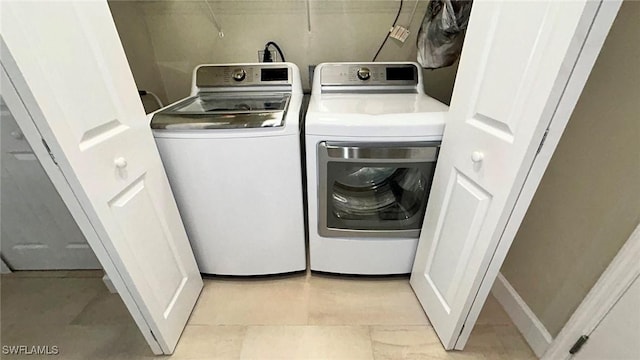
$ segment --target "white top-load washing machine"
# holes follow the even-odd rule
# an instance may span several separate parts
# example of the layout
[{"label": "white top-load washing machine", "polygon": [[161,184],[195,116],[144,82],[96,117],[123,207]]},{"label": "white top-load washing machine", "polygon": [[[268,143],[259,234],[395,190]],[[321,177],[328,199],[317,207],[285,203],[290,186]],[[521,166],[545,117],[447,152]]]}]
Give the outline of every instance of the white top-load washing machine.
[{"label": "white top-load washing machine", "polygon": [[305,243],[300,148],[300,115],[302,94],[299,70],[296,65],[288,63],[201,65],[194,70],[191,96],[166,107],[151,115],[151,127],[201,273],[227,275],[258,275],[298,271],[306,269]]},{"label": "white top-load washing machine", "polygon": [[310,260],[311,269],[317,271],[352,274],[403,274],[411,271],[445,124],[445,116],[448,106],[426,95],[423,90],[422,73],[418,63],[324,63],[316,67],[313,82],[312,94],[306,117],[305,129]]}]

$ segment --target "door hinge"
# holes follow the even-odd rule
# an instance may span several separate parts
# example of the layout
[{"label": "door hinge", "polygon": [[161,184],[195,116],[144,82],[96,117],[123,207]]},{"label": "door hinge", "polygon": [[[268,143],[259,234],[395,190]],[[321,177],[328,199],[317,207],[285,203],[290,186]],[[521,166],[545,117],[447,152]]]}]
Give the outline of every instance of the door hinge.
[{"label": "door hinge", "polygon": [[578,338],[578,339],[574,344],[569,351],[570,354],[574,354],[578,352],[587,341],[589,338],[589,336],[587,335],[583,335]]},{"label": "door hinge", "polygon": [[42,139],[42,142],[48,153],[56,166],[58,166],[58,164],[50,148],[44,139]]},{"label": "door hinge", "polygon": [[536,152],[536,155],[540,153],[542,147],[545,142],[546,139],[549,132],[549,128],[548,127],[545,131],[545,132],[542,139]]}]

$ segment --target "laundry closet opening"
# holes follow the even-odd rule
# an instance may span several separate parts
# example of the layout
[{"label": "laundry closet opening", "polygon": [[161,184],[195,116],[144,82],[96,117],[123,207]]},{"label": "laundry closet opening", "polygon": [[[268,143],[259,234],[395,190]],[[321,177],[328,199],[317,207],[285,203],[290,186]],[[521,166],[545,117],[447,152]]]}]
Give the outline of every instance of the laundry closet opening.
[{"label": "laundry closet opening", "polygon": [[[223,1],[211,3],[212,15],[205,2],[178,3],[174,2],[109,2],[123,44],[139,88],[151,90],[169,103],[186,96],[189,92],[193,67],[203,63],[219,64],[257,61],[261,59],[257,53],[269,39],[276,41],[284,51],[287,60],[299,65],[304,93],[310,93],[313,84],[310,72],[316,64],[335,61],[365,62],[370,60],[384,38],[401,2],[391,1],[273,2],[240,2]],[[390,37],[378,55],[376,61],[414,61],[417,57],[416,40],[419,28],[428,5],[427,1],[414,3],[405,2],[395,22],[409,29],[409,36],[404,43]],[[424,93],[447,105],[450,103],[458,67],[456,63],[440,69],[422,71]],[[521,76],[526,69],[516,70],[515,61],[505,61],[503,69],[511,71],[505,78]],[[491,121],[491,115],[476,119],[475,125],[490,127],[500,124]],[[329,218],[327,222],[337,228],[354,219]],[[496,129],[496,133],[507,133],[513,129],[508,124]],[[389,169],[378,163],[367,168],[382,172]],[[149,112],[157,109],[153,103],[146,104],[147,97],[142,97]],[[481,164],[483,153],[477,153],[471,158]],[[343,195],[348,186],[336,188],[336,194]],[[349,170],[350,164],[341,164],[343,170]],[[507,92],[512,95],[518,93],[515,88]],[[407,172],[420,167],[406,167]],[[474,196],[482,197],[482,192],[476,192]],[[196,38],[198,46],[192,46]],[[417,6],[414,17],[413,5]],[[181,26],[189,22],[189,27]],[[479,40],[475,45],[485,42]]]},{"label": "laundry closet opening", "polygon": [[[32,148],[119,291],[128,314],[110,331],[125,334],[119,326],[133,319],[140,330],[136,344],[148,343],[154,354],[187,353],[202,337],[225,344],[209,351],[224,351],[236,357],[280,356],[297,342],[303,355],[311,351],[324,357],[363,358],[377,356],[396,358],[416,344],[425,355],[463,348],[484,357],[532,358],[532,354],[507,316],[488,293],[519,225],[512,215],[525,215],[518,196],[534,194],[523,183],[533,175],[541,177],[546,165],[533,166],[541,158],[549,159],[560,135],[548,128],[553,114],[548,109],[566,107],[563,88],[580,93],[588,71],[572,72],[570,64],[589,69],[602,43],[581,47],[589,32],[603,38],[618,8],[613,4],[601,4],[607,19],[601,20],[598,3],[476,3],[474,31],[468,33],[460,73],[455,63],[442,70],[423,70],[414,63],[417,25],[428,4],[399,1],[272,2],[266,1],[118,2],[54,5],[10,3],[3,35],[3,96],[12,91],[9,108],[29,108],[18,121]],[[69,62],[63,54],[38,47],[56,38],[69,38],[68,49],[93,48],[94,52],[76,52],[84,67]],[[68,335],[84,324],[76,309],[46,331],[62,325]],[[220,250],[207,273],[224,275],[202,279],[203,259],[212,250]],[[206,249],[208,243],[197,240],[206,230],[218,231],[216,249]],[[81,97],[71,89],[90,84],[93,97]],[[136,95],[140,95],[150,115],[146,119]],[[290,272],[294,274],[265,277],[236,277]],[[84,119],[85,109],[96,109],[90,120]],[[20,272],[11,279],[20,288]],[[380,23],[380,37],[370,29]],[[552,145],[542,146],[548,132]],[[273,346],[274,335],[284,346]],[[312,93],[307,106],[303,93]],[[57,73],[43,71],[57,65]],[[28,302],[14,297],[14,305]],[[14,322],[15,334],[24,335]],[[65,75],[70,82],[55,81]],[[98,72],[79,70],[100,67]]]}]

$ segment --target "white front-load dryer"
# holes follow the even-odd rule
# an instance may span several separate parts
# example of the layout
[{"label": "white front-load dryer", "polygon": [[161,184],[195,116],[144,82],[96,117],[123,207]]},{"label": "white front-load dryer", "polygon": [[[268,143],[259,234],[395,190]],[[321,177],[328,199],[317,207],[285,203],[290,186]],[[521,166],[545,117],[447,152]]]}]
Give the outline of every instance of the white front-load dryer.
[{"label": "white front-load dryer", "polygon": [[151,127],[201,273],[223,275],[257,275],[292,272],[306,269],[302,182],[300,163],[300,114],[302,99],[299,71],[295,65],[290,63],[200,65],[194,70],[192,92],[190,96],[152,114]]},{"label": "white front-load dryer", "polygon": [[305,129],[310,265],[312,271],[351,274],[403,274],[411,271],[443,133],[448,106],[424,94],[421,69],[416,63],[327,63],[316,66],[314,75],[312,93],[306,117]]}]

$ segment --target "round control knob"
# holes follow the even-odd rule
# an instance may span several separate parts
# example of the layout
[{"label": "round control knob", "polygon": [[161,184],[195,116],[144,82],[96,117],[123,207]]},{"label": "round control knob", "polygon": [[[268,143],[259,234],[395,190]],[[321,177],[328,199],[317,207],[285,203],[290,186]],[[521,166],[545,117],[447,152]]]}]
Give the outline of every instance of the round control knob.
[{"label": "round control knob", "polygon": [[240,81],[244,80],[246,76],[246,72],[244,69],[240,68],[233,70],[232,76],[235,81]]},{"label": "round control knob", "polygon": [[357,70],[357,77],[361,80],[366,80],[370,79],[371,74],[370,73],[370,69],[365,67],[364,67]]}]

